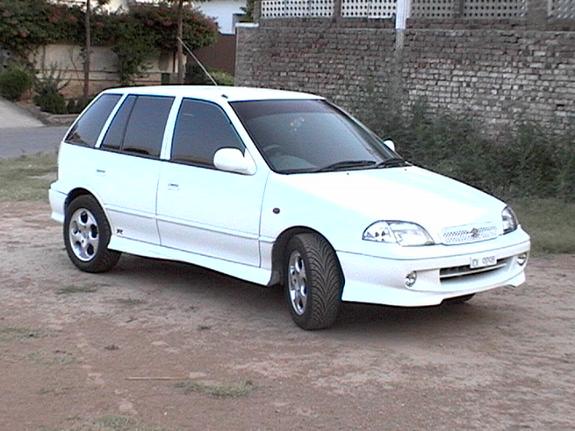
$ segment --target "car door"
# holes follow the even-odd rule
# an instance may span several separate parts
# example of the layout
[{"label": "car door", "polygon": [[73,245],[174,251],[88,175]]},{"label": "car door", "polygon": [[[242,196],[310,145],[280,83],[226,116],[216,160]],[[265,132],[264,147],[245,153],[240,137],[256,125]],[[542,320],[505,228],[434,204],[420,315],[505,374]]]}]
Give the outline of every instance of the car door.
[{"label": "car door", "polygon": [[113,233],[120,237],[159,245],[159,235],[155,218],[157,185],[161,163],[159,159],[162,146],[165,127],[174,98],[161,96],[137,95],[127,95],[115,115],[95,155],[96,161],[97,188],[109,217]]},{"label": "car door", "polygon": [[219,105],[209,102],[184,98],[179,108],[172,139],[170,161],[161,166],[158,190],[157,217],[162,245],[168,247],[248,265],[259,266],[260,261],[258,236],[261,204],[267,174],[262,168],[252,175],[245,175],[217,170],[213,163],[214,153],[221,148],[238,148],[243,152],[247,151],[226,113]]}]

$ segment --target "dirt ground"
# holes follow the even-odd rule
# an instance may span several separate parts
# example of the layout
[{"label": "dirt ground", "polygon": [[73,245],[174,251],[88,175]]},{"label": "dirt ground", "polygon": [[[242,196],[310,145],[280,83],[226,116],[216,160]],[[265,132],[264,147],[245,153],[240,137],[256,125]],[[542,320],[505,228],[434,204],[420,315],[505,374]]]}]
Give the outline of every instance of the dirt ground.
[{"label": "dirt ground", "polygon": [[292,323],[280,289],[265,289],[190,265],[123,256],[117,268],[108,274],[92,275],[79,272],[70,263],[63,248],[60,226],[50,220],[46,203],[0,203],[0,431],[39,430],[287,430],[304,429],[345,430],[356,429],[391,430],[575,430],[575,256],[568,255],[531,259],[526,286],[483,293],[467,304],[415,309],[346,304],[334,329],[305,333]]}]

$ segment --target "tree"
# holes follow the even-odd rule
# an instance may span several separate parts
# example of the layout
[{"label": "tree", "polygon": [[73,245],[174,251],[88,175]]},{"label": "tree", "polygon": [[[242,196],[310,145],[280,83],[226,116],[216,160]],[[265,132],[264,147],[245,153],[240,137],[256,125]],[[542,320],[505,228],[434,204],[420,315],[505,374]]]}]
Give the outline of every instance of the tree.
[{"label": "tree", "polygon": [[192,0],[170,0],[176,3],[177,11],[177,53],[178,73],[177,77],[179,85],[184,83],[185,68],[184,62],[183,47],[183,14],[184,2],[189,2]]},{"label": "tree", "polygon": [[184,76],[185,72],[183,60],[183,4],[185,0],[178,0],[177,19],[177,50],[178,72],[178,81],[179,85],[184,83]]},{"label": "tree", "polygon": [[[85,7],[84,23],[85,35],[84,58],[83,73],[84,71],[83,94],[84,98],[88,99],[90,95],[90,68],[91,64],[90,62],[92,41],[91,36],[91,23],[92,13],[91,0],[86,0]],[[103,6],[107,4],[110,0],[97,0],[98,6]]]},{"label": "tree", "polygon": [[84,69],[83,95],[86,100],[89,96],[90,88],[90,67],[91,45],[91,27],[90,23],[91,13],[91,4],[90,0],[86,0],[85,27]]}]

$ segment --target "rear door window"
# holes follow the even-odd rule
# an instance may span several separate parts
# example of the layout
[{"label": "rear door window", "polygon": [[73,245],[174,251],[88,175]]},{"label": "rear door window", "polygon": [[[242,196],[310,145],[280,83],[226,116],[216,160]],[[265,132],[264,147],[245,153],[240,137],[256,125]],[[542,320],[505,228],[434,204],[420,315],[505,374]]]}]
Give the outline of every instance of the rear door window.
[{"label": "rear door window", "polygon": [[88,108],[74,125],[66,137],[64,142],[81,145],[90,147],[94,147],[101,131],[101,130],[110,114],[121,97],[121,95],[115,94],[103,94]]},{"label": "rear door window", "polygon": [[212,103],[189,99],[183,99],[176,122],[172,145],[171,160],[209,167],[213,167],[213,160],[215,152],[222,148],[237,148],[244,152],[244,145],[231,124],[229,119],[220,107]]},{"label": "rear door window", "polygon": [[102,148],[112,150],[142,155],[149,157],[159,157],[161,149],[165,127],[174,98],[159,96],[140,96],[130,95],[125,100],[112,121],[102,143]]},{"label": "rear door window", "polygon": [[117,150],[121,148],[123,142],[126,129],[134,104],[136,100],[136,96],[131,95],[126,98],[112,120],[110,127],[108,129],[101,145],[102,148]]}]

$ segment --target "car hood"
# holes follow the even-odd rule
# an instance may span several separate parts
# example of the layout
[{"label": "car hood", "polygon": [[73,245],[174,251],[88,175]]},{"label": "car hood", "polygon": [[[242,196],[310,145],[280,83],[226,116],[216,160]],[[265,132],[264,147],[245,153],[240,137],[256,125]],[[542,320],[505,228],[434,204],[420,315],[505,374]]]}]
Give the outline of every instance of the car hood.
[{"label": "car hood", "polygon": [[430,233],[437,233],[447,227],[462,226],[477,223],[489,223],[501,227],[501,211],[506,205],[490,195],[454,180],[418,167],[411,166],[398,168],[370,169],[321,173],[290,175],[283,177],[291,186],[324,201],[329,201],[333,206],[362,214],[370,221],[387,220],[397,220],[413,222],[425,227]]}]

